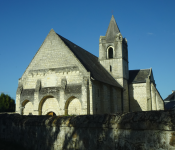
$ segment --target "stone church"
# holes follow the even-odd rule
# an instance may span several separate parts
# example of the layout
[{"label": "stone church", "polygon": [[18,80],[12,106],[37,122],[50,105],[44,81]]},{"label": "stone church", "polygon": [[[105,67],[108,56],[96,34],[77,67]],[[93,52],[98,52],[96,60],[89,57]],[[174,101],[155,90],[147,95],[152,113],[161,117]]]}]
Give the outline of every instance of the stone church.
[{"label": "stone church", "polygon": [[135,111],[139,111],[164,110],[164,103],[156,87],[152,69],[129,70],[128,61],[128,47],[126,38],[123,38],[113,16],[112,16],[105,36],[100,36],[99,43],[99,57],[97,57],[65,38],[58,34],[52,29],[49,33],[22,76],[19,80],[16,95],[16,112],[25,115],[46,115],[50,114],[55,115],[71,115],[98,114],[111,113]]}]

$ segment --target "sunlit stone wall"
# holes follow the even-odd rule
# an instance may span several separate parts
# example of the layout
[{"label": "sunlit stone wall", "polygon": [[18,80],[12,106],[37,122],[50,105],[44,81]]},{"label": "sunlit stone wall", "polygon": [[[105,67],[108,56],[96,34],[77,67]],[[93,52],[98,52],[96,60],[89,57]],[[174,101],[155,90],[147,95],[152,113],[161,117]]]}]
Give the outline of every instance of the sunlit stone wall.
[{"label": "sunlit stone wall", "polygon": [[130,104],[130,107],[131,111],[146,111],[147,109],[147,98],[146,87],[146,83],[141,83],[139,84],[130,84],[129,87]]},{"label": "sunlit stone wall", "polygon": [[33,113],[33,106],[32,102],[27,102],[23,111],[23,114],[26,115],[32,115]]},{"label": "sunlit stone wall", "polygon": [[50,98],[46,99],[46,100],[43,105],[42,108],[42,115],[46,115],[48,114],[46,113],[53,112],[57,115],[62,115],[64,114],[59,114],[60,108],[58,102],[56,98]]},{"label": "sunlit stone wall", "polygon": [[69,103],[68,110],[68,115],[80,115],[81,113],[81,104],[79,100],[79,99],[76,98],[74,99]]}]

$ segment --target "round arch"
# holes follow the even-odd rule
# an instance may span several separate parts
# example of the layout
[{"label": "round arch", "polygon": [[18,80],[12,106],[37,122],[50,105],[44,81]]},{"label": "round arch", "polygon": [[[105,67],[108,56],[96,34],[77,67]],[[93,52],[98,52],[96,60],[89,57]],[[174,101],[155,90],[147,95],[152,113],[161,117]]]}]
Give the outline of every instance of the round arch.
[{"label": "round arch", "polygon": [[107,59],[115,58],[114,57],[114,47],[113,46],[109,46],[107,49]]},{"label": "round arch", "polygon": [[25,100],[21,103],[22,109],[23,107],[22,111],[22,115],[32,115],[33,110],[33,106],[32,102],[26,99],[27,100]]},{"label": "round arch", "polygon": [[26,100],[23,101],[21,105],[22,105],[23,108],[29,101],[30,103],[30,101],[26,99]]},{"label": "round arch", "polygon": [[44,96],[41,100],[38,107],[39,115],[42,115],[42,107],[45,101],[49,98],[55,98],[51,95],[46,95],[48,96]]},{"label": "round arch", "polygon": [[[68,115],[69,114],[69,110],[70,108],[68,107],[75,107],[75,109],[79,108],[78,109],[79,113],[81,112],[81,103],[77,97],[73,96],[69,97],[71,98],[68,98],[65,104],[65,108],[64,106],[65,111],[65,115]],[[75,101],[75,105],[74,103]],[[76,114],[76,110],[75,111]],[[77,105],[77,108],[76,107]]]}]

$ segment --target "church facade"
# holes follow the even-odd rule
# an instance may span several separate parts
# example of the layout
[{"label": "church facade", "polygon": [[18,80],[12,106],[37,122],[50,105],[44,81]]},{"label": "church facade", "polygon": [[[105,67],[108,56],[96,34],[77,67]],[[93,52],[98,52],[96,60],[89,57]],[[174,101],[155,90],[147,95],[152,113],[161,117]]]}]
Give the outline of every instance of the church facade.
[{"label": "church facade", "polygon": [[52,29],[49,33],[41,46],[22,76],[19,80],[16,95],[16,112],[25,115],[46,115],[50,114],[59,115],[71,115],[98,114],[111,113],[135,111],[139,111],[164,110],[164,103],[157,89],[153,75],[152,69],[134,70],[129,70],[128,61],[128,47],[126,38],[123,38],[113,16],[112,17],[105,36],[100,36],[99,45],[99,57],[97,57],[58,34]]}]

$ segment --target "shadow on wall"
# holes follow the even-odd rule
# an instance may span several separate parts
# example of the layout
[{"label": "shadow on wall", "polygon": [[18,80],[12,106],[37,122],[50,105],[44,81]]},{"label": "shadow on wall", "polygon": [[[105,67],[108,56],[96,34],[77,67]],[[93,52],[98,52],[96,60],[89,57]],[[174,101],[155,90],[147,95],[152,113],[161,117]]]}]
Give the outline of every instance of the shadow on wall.
[{"label": "shadow on wall", "polygon": [[131,150],[138,149],[142,150],[157,149],[171,149],[175,148],[174,136],[175,134],[171,127],[171,131],[165,131],[170,124],[173,124],[173,119],[175,115],[174,111],[170,112],[160,111],[153,112],[136,112],[123,114],[119,113],[114,115],[106,115],[62,116],[57,116],[53,117],[47,116],[31,116],[9,115],[0,115],[0,139],[4,140],[18,143],[22,145],[27,149],[38,150],[60,150],[58,149],[67,150]]},{"label": "shadow on wall", "polygon": [[131,99],[130,102],[130,110],[131,112],[138,111],[142,111],[142,110],[137,100],[133,99]]},{"label": "shadow on wall", "polygon": [[170,119],[174,116],[175,112],[170,113],[161,111],[157,112],[141,112],[137,112],[122,114],[119,113],[115,115],[105,115],[83,116],[77,116],[70,118],[66,125],[71,126],[75,126],[67,130],[64,137],[65,139],[62,144],[62,148],[66,150],[80,149],[81,150],[109,150],[107,149],[114,150],[135,150],[139,149],[139,150],[162,149],[175,149],[175,131],[169,132],[165,132],[166,126],[172,123]]},{"label": "shadow on wall", "polygon": [[142,111],[141,107],[140,106],[140,105],[136,99],[134,99],[134,91],[133,93],[134,89],[131,85],[129,88],[130,92],[129,90],[130,94],[129,92],[130,100],[129,98],[130,104],[130,110],[131,112],[136,111]]}]

